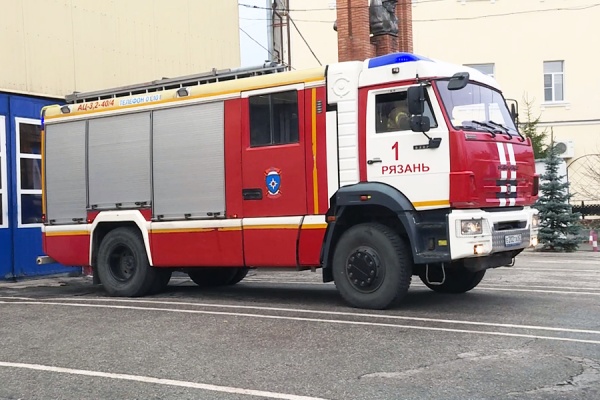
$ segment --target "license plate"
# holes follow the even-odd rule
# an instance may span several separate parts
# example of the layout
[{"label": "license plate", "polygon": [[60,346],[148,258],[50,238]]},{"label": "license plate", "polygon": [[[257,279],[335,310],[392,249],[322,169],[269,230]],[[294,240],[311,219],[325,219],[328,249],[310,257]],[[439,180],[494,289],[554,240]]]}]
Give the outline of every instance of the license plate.
[{"label": "license plate", "polygon": [[516,234],[512,235],[506,235],[504,238],[506,248],[507,247],[513,246],[520,245],[522,241],[522,235],[520,234]]}]

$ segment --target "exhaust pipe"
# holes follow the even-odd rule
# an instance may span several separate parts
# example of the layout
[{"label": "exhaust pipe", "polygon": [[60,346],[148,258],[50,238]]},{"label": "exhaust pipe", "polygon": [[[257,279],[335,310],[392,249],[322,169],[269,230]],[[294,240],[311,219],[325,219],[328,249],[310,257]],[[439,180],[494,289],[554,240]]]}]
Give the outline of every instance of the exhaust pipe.
[{"label": "exhaust pipe", "polygon": [[56,260],[48,256],[38,256],[36,260],[37,265],[43,265],[47,264],[56,263]]}]

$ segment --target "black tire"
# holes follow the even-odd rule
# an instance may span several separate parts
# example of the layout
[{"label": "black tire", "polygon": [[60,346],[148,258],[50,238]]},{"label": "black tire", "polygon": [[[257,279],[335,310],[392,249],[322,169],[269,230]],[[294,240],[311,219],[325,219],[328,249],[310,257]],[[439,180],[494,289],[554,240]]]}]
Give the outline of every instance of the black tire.
[{"label": "black tire", "polygon": [[164,292],[171,278],[172,274],[172,269],[158,268],[156,270],[157,274],[156,278],[149,292],[151,294],[158,294]]},{"label": "black tire", "polygon": [[[462,267],[455,268],[448,268],[445,272],[445,282],[441,285],[433,285],[427,282],[424,269],[419,276],[422,281],[427,287],[436,292],[443,293],[458,294],[467,292],[473,289],[480,283],[484,276],[486,271],[484,270],[476,272],[472,272]],[[435,273],[435,277],[430,271],[430,278],[441,282],[442,275],[438,272]]]},{"label": "black tire", "polygon": [[134,297],[143,296],[149,292],[157,278],[157,270],[150,266],[142,237],[137,229],[122,227],[111,231],[105,236],[100,245],[97,260],[98,275],[107,293],[112,296]]},{"label": "black tire", "polygon": [[244,279],[248,273],[249,272],[249,268],[242,267],[240,268],[236,268],[237,270],[233,277],[227,284],[228,285],[234,285],[238,283]]},{"label": "black tire", "polygon": [[343,299],[353,307],[371,309],[384,309],[397,304],[403,299],[407,292],[411,282],[413,265],[412,256],[404,240],[390,228],[382,224],[376,223],[363,223],[348,229],[341,237],[336,246],[332,266],[332,270],[335,284]]},{"label": "black tire", "polygon": [[191,280],[199,286],[208,288],[229,285],[233,280],[238,272],[238,268],[230,268],[207,267],[203,268],[199,268],[189,269],[187,272]]}]

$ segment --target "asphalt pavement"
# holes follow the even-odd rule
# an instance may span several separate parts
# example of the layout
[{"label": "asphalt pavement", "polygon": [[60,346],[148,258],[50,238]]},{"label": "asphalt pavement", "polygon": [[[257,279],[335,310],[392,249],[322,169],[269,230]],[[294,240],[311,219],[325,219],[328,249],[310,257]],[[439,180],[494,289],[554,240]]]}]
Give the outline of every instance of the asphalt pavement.
[{"label": "asphalt pavement", "polygon": [[416,277],[404,302],[395,309],[383,311],[362,310],[346,307],[331,283],[321,283],[321,273],[257,270],[236,286],[209,290],[197,288],[184,274],[173,277],[167,293],[138,299],[110,298],[87,277],[57,277],[18,282],[0,283],[0,399],[375,399],[600,399],[600,253],[585,251],[568,254],[524,252],[513,267],[489,270],[480,286],[463,296],[432,293]]}]

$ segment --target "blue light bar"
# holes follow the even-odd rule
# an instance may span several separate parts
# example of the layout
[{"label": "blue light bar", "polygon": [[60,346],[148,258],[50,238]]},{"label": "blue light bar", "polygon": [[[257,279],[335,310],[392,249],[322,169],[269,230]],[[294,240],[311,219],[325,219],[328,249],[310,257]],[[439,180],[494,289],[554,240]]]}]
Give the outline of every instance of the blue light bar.
[{"label": "blue light bar", "polygon": [[368,64],[368,68],[374,68],[388,65],[399,64],[409,62],[413,62],[421,60],[426,61],[433,61],[425,57],[410,53],[404,53],[400,52],[398,53],[393,53],[382,56],[377,57],[370,59]]}]

